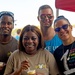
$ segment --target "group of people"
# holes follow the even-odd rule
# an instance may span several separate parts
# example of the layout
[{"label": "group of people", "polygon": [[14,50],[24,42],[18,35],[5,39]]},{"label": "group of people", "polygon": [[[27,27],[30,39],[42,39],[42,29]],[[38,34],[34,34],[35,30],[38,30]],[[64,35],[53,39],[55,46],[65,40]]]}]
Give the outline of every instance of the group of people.
[{"label": "group of people", "polygon": [[3,75],[27,75],[27,72],[30,70],[34,70],[37,72],[33,75],[75,75],[75,43],[75,39],[72,35],[72,26],[68,19],[63,16],[59,16],[55,19],[54,23],[54,27],[53,29],[52,25],[54,18],[54,16],[52,8],[48,5],[43,5],[39,8],[38,13],[38,17],[37,17],[39,22],[40,22],[40,29],[37,27],[33,25],[26,25],[22,30],[20,35],[19,42],[13,37],[11,35],[12,30],[14,27],[14,14],[12,12],[4,11],[0,13],[0,62],[3,62],[3,66],[1,67],[0,68],[0,74]]}]

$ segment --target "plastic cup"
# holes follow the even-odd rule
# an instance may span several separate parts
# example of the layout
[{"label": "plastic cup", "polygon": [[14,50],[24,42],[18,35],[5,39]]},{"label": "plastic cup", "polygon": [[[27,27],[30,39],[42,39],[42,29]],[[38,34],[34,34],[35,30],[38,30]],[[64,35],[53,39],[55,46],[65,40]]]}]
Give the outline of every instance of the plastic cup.
[{"label": "plastic cup", "polygon": [[3,62],[0,62],[0,67],[4,66],[3,65]]},{"label": "plastic cup", "polygon": [[36,71],[34,70],[28,70],[27,74],[30,75],[35,75]]}]

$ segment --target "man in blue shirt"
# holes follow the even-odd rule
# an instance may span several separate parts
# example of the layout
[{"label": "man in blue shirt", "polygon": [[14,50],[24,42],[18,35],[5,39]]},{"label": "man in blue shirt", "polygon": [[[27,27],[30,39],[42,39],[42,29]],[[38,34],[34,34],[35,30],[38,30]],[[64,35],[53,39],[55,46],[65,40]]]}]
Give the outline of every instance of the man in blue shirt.
[{"label": "man in blue shirt", "polygon": [[52,53],[54,53],[54,51],[58,46],[62,44],[62,42],[58,36],[55,32],[53,26],[52,28],[52,24],[54,19],[53,9],[48,5],[43,5],[39,8],[38,13],[38,20],[40,23],[40,27],[43,34],[43,37],[45,42],[45,46],[47,46],[44,48],[48,50]]}]

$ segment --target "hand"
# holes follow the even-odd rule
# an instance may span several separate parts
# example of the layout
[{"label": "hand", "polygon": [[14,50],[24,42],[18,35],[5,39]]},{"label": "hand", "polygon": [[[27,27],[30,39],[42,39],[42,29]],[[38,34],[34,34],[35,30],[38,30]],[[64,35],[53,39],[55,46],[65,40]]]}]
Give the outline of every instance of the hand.
[{"label": "hand", "polygon": [[0,71],[3,69],[6,64],[5,64],[2,62],[1,61],[0,67]]},{"label": "hand", "polygon": [[24,60],[26,61],[21,62],[21,64],[20,68],[13,72],[12,75],[21,75],[19,74],[23,71],[21,70],[26,70],[30,67],[28,61]]},{"label": "hand", "polygon": [[22,62],[21,63],[21,68],[22,70],[26,70],[30,67],[28,61],[26,60]]},{"label": "hand", "polygon": [[3,68],[3,66],[0,66],[0,72]]}]

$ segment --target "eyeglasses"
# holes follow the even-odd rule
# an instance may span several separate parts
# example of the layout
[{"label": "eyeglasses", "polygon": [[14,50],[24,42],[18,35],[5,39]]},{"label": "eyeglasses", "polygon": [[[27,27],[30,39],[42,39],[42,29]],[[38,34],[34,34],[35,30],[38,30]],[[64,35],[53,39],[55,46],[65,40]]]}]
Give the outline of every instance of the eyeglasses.
[{"label": "eyeglasses", "polygon": [[52,17],[51,14],[43,14],[39,17],[41,17],[41,19],[45,19],[47,17],[50,19],[52,19],[53,15]]},{"label": "eyeglasses", "polygon": [[55,28],[55,32],[59,32],[61,29],[61,28],[65,30],[66,29],[68,28],[68,24],[65,24],[61,27],[59,27]]}]

